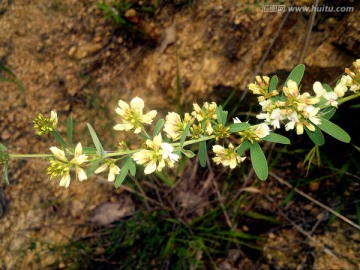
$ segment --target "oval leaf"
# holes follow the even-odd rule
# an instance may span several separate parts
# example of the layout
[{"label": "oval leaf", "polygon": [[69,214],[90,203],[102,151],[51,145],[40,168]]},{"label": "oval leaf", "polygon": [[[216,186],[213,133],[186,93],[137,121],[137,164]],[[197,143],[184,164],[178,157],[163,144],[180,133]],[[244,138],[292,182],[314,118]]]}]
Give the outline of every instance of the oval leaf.
[{"label": "oval leaf", "polygon": [[309,129],[305,127],[305,130],[310,139],[315,143],[313,144],[320,146],[324,145],[325,141],[325,139],[321,131],[318,127],[315,126],[315,131],[313,132],[309,130]]},{"label": "oval leaf", "polygon": [[317,126],[322,130],[327,133],[331,136],[343,142],[348,143],[349,143],[351,139],[348,133],[341,128],[335,124],[324,118],[321,118],[321,124]]},{"label": "oval leaf", "polygon": [[250,150],[251,160],[254,170],[256,174],[260,180],[266,180],[268,176],[268,166],[266,158],[260,146],[257,142],[254,142],[254,143],[250,145]]},{"label": "oval leaf", "polygon": [[269,92],[276,90],[278,83],[278,78],[276,75],[272,77],[271,78],[269,85]]},{"label": "oval leaf", "polygon": [[154,128],[153,135],[154,137],[158,135],[160,132],[165,122],[164,119],[159,119],[156,124]]},{"label": "oval leaf", "polygon": [[125,179],[129,170],[129,162],[127,158],[126,158],[122,167],[119,174],[116,177],[114,185],[116,189],[117,188],[120,187],[123,182]]},{"label": "oval leaf", "polygon": [[251,126],[249,123],[243,122],[245,123],[235,123],[231,125],[230,126],[229,132],[232,133],[243,131],[247,129]]},{"label": "oval leaf", "polygon": [[304,74],[305,69],[305,65],[303,64],[299,64],[292,70],[287,79],[285,84],[287,87],[287,83],[289,80],[293,80],[294,81],[299,85]]},{"label": "oval leaf", "polygon": [[181,136],[180,143],[180,147],[182,148],[188,134],[190,127],[191,123],[189,122],[184,129],[184,130]]},{"label": "oval leaf", "polygon": [[133,159],[129,156],[128,155],[129,161],[129,171],[132,176],[135,176],[136,174],[136,165]]},{"label": "oval leaf", "polygon": [[200,165],[203,167],[207,166],[206,165],[207,149],[206,145],[206,141],[202,141],[201,143],[200,141],[199,151],[199,155]]},{"label": "oval leaf", "polygon": [[290,140],[286,137],[279,134],[273,133],[269,133],[269,135],[267,135],[267,136],[263,138],[263,140],[276,143],[285,144],[290,144]]},{"label": "oval leaf", "polygon": [[237,154],[240,156],[242,156],[245,152],[245,151],[249,149],[251,145],[249,141],[245,141],[241,143],[237,150]]},{"label": "oval leaf", "polygon": [[325,84],[322,84],[323,88],[328,92],[332,92],[333,91],[331,87],[327,84],[323,83]]},{"label": "oval leaf", "polygon": [[184,148],[181,152],[187,157],[189,158],[193,158],[195,155],[195,153],[189,150],[184,150]]},{"label": "oval leaf", "polygon": [[336,110],[336,108],[334,107],[328,107],[321,111],[322,114],[324,119],[330,120],[333,115],[335,114]]}]

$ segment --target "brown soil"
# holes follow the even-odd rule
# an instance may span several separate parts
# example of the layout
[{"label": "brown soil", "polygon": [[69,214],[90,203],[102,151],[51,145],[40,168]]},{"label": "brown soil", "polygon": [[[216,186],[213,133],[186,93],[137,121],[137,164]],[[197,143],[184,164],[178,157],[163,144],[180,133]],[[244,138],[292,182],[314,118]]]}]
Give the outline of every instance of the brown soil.
[{"label": "brown soil", "polygon": [[[182,103],[187,110],[194,101],[222,101],[236,88],[240,90],[233,99],[237,101],[255,74],[286,74],[298,63],[305,37],[310,14],[294,13],[290,14],[274,43],[271,43],[284,17],[284,13],[261,13],[261,5],[244,1],[221,0],[217,1],[165,1],[156,11],[155,15],[138,13],[139,20],[134,24],[146,34],[140,37],[136,32],[120,28],[112,22],[104,19],[104,14],[95,5],[96,1],[72,0],[56,0],[20,1],[2,0],[0,4],[0,61],[12,70],[26,88],[22,94],[15,85],[10,83],[1,83],[0,114],[0,142],[7,145],[11,153],[44,153],[53,144],[52,140],[34,135],[32,120],[39,112],[47,114],[52,110],[57,110],[62,127],[71,114],[77,123],[75,141],[91,143],[86,131],[86,122],[93,124],[107,149],[113,149],[122,136],[112,131],[115,119],[114,109],[118,99],[129,100],[136,96],[144,98],[147,108],[157,109],[161,115],[176,108],[176,51],[179,55],[182,92]],[[69,189],[60,188],[57,181],[51,181],[44,174],[48,162],[40,160],[34,161],[25,160],[11,163],[10,170],[11,186],[3,185],[0,194],[0,201],[3,207],[0,223],[0,269],[44,269],[56,260],[57,254],[41,248],[42,244],[60,244],[88,234],[93,230],[90,217],[96,207],[106,202],[116,202],[127,195],[125,189],[116,189],[101,177],[95,177],[84,183],[72,182]],[[304,60],[307,68],[303,89],[309,89],[315,80],[331,83],[356,57],[360,57],[359,17],[360,13],[358,5],[353,13],[318,13]],[[316,254],[315,269],[360,269],[359,237],[351,226],[337,223],[326,228],[323,234],[315,237],[323,244],[314,248]],[[299,269],[306,264],[306,246],[312,245],[307,238],[291,226],[270,234],[263,254],[275,269]],[[236,266],[228,260],[223,260],[223,265],[230,265],[231,269],[246,269],[246,260],[242,261],[243,265]],[[260,67],[261,59],[270,45],[270,52]],[[177,199],[187,201],[188,196],[184,194]],[[324,252],[324,246],[328,247],[334,254]],[[263,192],[268,193],[268,185],[263,185]],[[36,249],[29,248],[32,243],[36,244]],[[278,189],[282,195],[284,188]],[[131,142],[134,138],[125,138]]]}]

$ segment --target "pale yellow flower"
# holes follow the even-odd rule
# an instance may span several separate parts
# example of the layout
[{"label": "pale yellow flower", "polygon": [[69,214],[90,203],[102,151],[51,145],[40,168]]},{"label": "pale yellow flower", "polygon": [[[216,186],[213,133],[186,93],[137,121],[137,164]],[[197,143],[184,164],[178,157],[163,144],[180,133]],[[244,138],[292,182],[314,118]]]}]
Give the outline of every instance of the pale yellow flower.
[{"label": "pale yellow flower", "polygon": [[200,122],[204,120],[218,119],[216,113],[217,105],[215,102],[211,102],[210,104],[207,102],[206,101],[203,105],[204,109],[203,109],[196,103],[193,104],[193,108],[194,110],[192,113],[193,116]]},{"label": "pale yellow flower", "polygon": [[193,104],[194,111],[192,112],[192,116],[193,116],[200,122],[205,121],[206,131],[209,136],[213,133],[213,129],[211,121],[217,119],[216,110],[218,105],[214,102],[210,102],[212,103],[205,102],[203,106],[203,109],[196,103]]},{"label": "pale yellow flower", "polygon": [[352,78],[348,75],[343,75],[339,83],[335,86],[334,91],[338,96],[339,97],[343,97],[348,90],[348,86],[352,85]]},{"label": "pale yellow flower", "polygon": [[240,157],[236,152],[233,145],[230,143],[227,149],[220,145],[214,145],[213,147],[213,151],[216,155],[213,159],[213,161],[217,164],[223,164],[223,166],[228,166],[232,169],[236,168],[235,167],[246,159],[245,157]]},{"label": "pale yellow flower", "polygon": [[74,153],[74,157],[69,161],[66,156],[65,152],[57,147],[50,147],[50,151],[54,154],[54,159],[50,160],[50,166],[47,170],[47,174],[48,174],[52,177],[50,178],[62,176],[60,182],[60,186],[68,187],[70,183],[70,169],[73,165],[75,167],[76,175],[79,181],[83,181],[87,179],[87,175],[85,171],[79,166],[86,162],[88,157],[82,153],[83,149],[82,148],[81,143],[78,143],[75,149]]},{"label": "pale yellow flower", "polygon": [[170,112],[166,117],[166,120],[164,126],[164,130],[169,138],[170,138],[174,141],[180,140],[181,137],[184,130],[186,126],[189,122],[192,124],[193,120],[189,113],[185,113],[184,118],[182,122],[180,115],[174,112]]},{"label": "pale yellow flower", "polygon": [[256,131],[254,131],[258,138],[262,139],[263,138],[270,134],[270,129],[268,125],[264,123],[260,124],[255,130]]},{"label": "pale yellow flower", "polygon": [[33,121],[34,125],[34,129],[35,129],[38,135],[44,135],[49,133],[55,130],[58,122],[57,114],[56,111],[51,111],[51,115],[50,118],[48,118],[44,116],[40,113]]},{"label": "pale yellow flower", "polygon": [[324,104],[326,105],[330,105],[336,107],[337,107],[338,103],[336,100],[338,99],[338,94],[337,96],[336,92],[330,91],[332,92],[327,92],[325,88],[323,87],[321,83],[317,81],[313,84],[313,88],[315,93],[317,97],[322,97],[326,99],[328,101]]},{"label": "pale yellow flower", "polygon": [[248,85],[249,90],[251,90],[253,94],[258,95],[266,95],[268,92],[268,90],[270,79],[268,76],[262,76],[262,77],[258,75],[258,76],[255,77],[256,81],[255,83],[252,83]]},{"label": "pale yellow flower", "polygon": [[97,174],[98,174],[107,170],[108,168],[109,170],[108,177],[108,181],[115,181],[116,175],[120,173],[120,169],[113,161],[109,161],[104,163],[93,172]]},{"label": "pale yellow flower", "polygon": [[115,111],[120,117],[120,123],[114,126],[114,129],[119,131],[124,130],[126,131],[134,129],[134,132],[137,134],[141,132],[143,124],[151,124],[153,120],[157,113],[157,111],[153,110],[143,115],[144,101],[140,98],[136,97],[130,101],[130,105],[123,101],[119,99],[118,106]]},{"label": "pale yellow flower", "polygon": [[284,94],[288,97],[297,98],[297,97],[299,94],[299,90],[298,86],[296,82],[292,80],[290,80],[287,82],[287,86],[284,86],[283,89]]},{"label": "pale yellow flower", "polygon": [[67,188],[69,187],[71,178],[70,175],[70,173],[65,173],[61,179],[59,185],[64,187]]},{"label": "pale yellow flower", "polygon": [[178,161],[179,157],[178,155],[173,153],[173,147],[167,143],[163,143],[161,134],[155,136],[152,141],[148,139],[146,142],[146,144],[149,149],[145,149],[138,152],[134,153],[132,157],[137,164],[145,166],[144,173],[146,174],[150,174],[157,170],[157,171],[161,171],[167,164],[170,168],[174,166],[174,162]]}]

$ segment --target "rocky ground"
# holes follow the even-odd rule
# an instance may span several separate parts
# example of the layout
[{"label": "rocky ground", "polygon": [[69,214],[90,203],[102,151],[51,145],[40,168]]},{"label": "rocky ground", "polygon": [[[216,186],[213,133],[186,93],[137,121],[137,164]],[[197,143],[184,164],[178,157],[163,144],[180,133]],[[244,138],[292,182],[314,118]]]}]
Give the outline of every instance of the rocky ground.
[{"label": "rocky ground", "polygon": [[[91,123],[103,139],[106,148],[113,149],[122,137],[111,130],[116,118],[114,111],[118,99],[129,100],[135,96],[143,98],[148,108],[157,109],[162,116],[169,110],[175,110],[177,105],[176,75],[177,71],[176,56],[178,52],[182,91],[181,96],[184,108],[189,109],[194,101],[223,101],[234,89],[238,89],[234,100],[238,100],[255,74],[286,74],[300,61],[305,41],[310,14],[294,13],[289,14],[261,12],[262,6],[255,1],[210,0],[192,1],[162,1],[157,7],[150,1],[143,1],[142,5],[151,5],[155,8],[151,14],[139,10],[129,16],[130,23],[142,32],[121,28],[109,20],[105,20],[103,11],[96,7],[98,1],[72,0],[40,0],[36,1],[22,0],[15,1],[3,0],[0,4],[0,62],[10,68],[25,87],[23,93],[12,83],[0,83],[0,142],[7,145],[11,153],[38,153],[47,152],[52,143],[51,139],[36,136],[32,127],[32,119],[40,112],[46,114],[53,110],[58,112],[61,125],[71,114],[77,123],[75,140],[90,144],[90,139],[86,132],[86,122]],[[0,216],[0,268],[7,269],[44,269],[56,260],[56,254],[43,247],[66,242],[75,237],[84,236],[92,231],[91,214],[102,203],[124,201],[127,193],[122,189],[116,189],[101,177],[95,177],[84,183],[73,182],[69,189],[60,188],[57,181],[52,181],[44,174],[48,162],[24,160],[10,163],[11,186],[2,184],[0,199],[3,209]],[[331,83],[360,55],[359,4],[352,13],[318,13],[303,61],[307,67],[303,89],[310,89],[314,80]],[[322,252],[325,257],[315,263],[317,269],[322,269],[319,265],[334,260],[329,269],[359,269],[359,249],[347,248],[343,238],[334,235],[351,234],[348,243],[359,243],[359,239],[336,224],[321,236],[325,245],[331,238],[334,248],[344,247],[347,251],[340,250],[341,257]],[[287,245],[299,236],[293,231],[288,234],[284,228],[280,236],[273,235],[264,249],[270,249],[274,245]],[[269,252],[269,261],[277,265],[285,264],[283,254]],[[297,5],[304,5],[311,1],[302,1]],[[294,259],[297,252],[294,247]]]}]

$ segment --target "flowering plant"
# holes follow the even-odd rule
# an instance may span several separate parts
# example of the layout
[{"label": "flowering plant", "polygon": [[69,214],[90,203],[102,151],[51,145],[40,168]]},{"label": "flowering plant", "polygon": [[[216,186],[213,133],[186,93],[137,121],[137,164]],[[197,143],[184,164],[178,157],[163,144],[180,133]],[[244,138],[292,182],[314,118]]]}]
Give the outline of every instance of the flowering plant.
[{"label": "flowering plant", "polygon": [[317,81],[313,85],[314,95],[307,92],[300,93],[301,80],[304,73],[305,67],[301,64],[293,69],[283,86],[282,91],[278,90],[278,79],[276,75],[271,78],[264,76],[256,76],[256,81],[248,85],[249,90],[257,96],[262,111],[255,117],[263,121],[253,125],[248,122],[243,122],[236,117],[229,121],[228,112],[214,102],[205,102],[201,107],[198,103],[193,104],[193,111],[182,116],[175,112],[169,112],[164,119],[159,119],[154,126],[150,136],[148,128],[158,113],[154,110],[144,113],[144,101],[138,97],[133,98],[129,104],[122,100],[118,101],[118,106],[115,110],[119,117],[119,122],[114,126],[114,130],[119,131],[132,132],[138,135],[144,142],[144,147],[140,149],[129,149],[123,141],[117,151],[105,151],[95,131],[91,125],[87,124],[94,146],[83,148],[80,142],[73,146],[73,122],[71,117],[67,122],[67,139],[63,138],[57,130],[58,121],[56,112],[52,110],[50,118],[40,114],[34,119],[34,129],[38,135],[52,134],[59,145],[51,147],[49,154],[15,154],[9,153],[4,145],[0,143],[0,161],[4,166],[4,179],[9,184],[8,173],[9,160],[19,158],[44,158],[49,160],[50,165],[47,170],[47,174],[52,178],[60,178],[60,186],[69,187],[71,178],[70,173],[72,168],[75,172],[76,178],[80,181],[87,180],[93,173],[97,174],[108,171],[108,180],[115,182],[115,187],[119,187],[129,173],[135,177],[137,165],[143,165],[145,174],[149,174],[167,167],[172,168],[182,157],[193,158],[196,154],[192,151],[185,148],[190,145],[199,145],[198,155],[201,166],[206,166],[207,160],[207,149],[210,144],[214,155],[212,159],[215,163],[233,169],[245,162],[248,149],[251,163],[258,178],[264,181],[268,176],[268,166],[266,158],[260,144],[265,141],[283,144],[290,144],[290,139],[275,132],[283,126],[286,131],[296,130],[296,134],[301,135],[305,132],[316,145],[320,146],[325,143],[324,132],[345,143],[350,142],[350,136],[341,128],[330,121],[340,104],[360,96],[360,58],[353,63],[353,70],[345,69],[346,74],[337,83],[334,90],[328,85]]}]

